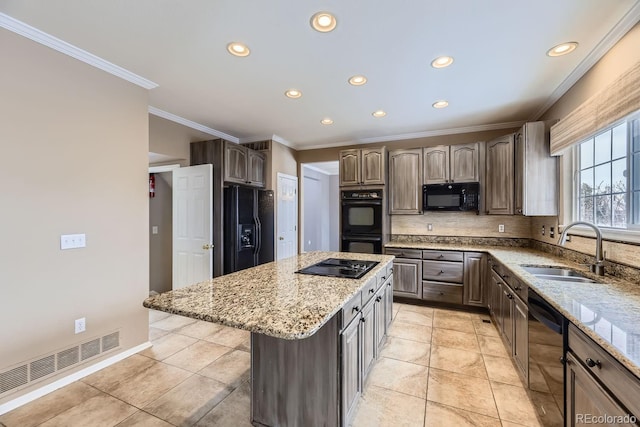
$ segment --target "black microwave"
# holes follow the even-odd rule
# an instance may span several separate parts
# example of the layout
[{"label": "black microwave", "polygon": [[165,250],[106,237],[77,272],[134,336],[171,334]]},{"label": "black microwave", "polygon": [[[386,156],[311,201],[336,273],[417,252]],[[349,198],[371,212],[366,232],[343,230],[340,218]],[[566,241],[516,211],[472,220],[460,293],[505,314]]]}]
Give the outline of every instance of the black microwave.
[{"label": "black microwave", "polygon": [[479,182],[472,182],[470,183],[458,183],[436,184],[423,185],[423,211],[474,211],[479,212]]}]

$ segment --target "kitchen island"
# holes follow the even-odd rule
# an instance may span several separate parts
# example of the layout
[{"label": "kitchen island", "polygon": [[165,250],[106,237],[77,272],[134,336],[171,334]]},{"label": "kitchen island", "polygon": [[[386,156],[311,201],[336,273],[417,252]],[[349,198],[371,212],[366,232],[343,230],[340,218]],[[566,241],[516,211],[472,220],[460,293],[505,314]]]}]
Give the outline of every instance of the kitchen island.
[{"label": "kitchen island", "polygon": [[[347,425],[359,396],[363,381],[373,363],[391,320],[392,282],[392,256],[333,252],[311,252],[216,278],[149,298],[144,301],[144,307],[251,331],[251,420],[254,425],[276,426],[297,425]],[[300,274],[295,272],[327,258],[354,259],[379,263],[359,279],[353,279]]]}]

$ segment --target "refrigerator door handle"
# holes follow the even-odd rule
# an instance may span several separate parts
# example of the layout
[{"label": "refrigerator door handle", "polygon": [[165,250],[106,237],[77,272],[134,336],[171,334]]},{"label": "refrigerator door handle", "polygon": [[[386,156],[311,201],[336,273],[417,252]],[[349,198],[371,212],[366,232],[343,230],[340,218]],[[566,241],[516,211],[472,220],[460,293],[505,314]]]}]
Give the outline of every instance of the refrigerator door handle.
[{"label": "refrigerator door handle", "polygon": [[257,258],[262,245],[261,229],[261,225],[260,221],[258,217],[254,217],[254,220],[256,227],[255,246],[254,253],[256,257]]}]

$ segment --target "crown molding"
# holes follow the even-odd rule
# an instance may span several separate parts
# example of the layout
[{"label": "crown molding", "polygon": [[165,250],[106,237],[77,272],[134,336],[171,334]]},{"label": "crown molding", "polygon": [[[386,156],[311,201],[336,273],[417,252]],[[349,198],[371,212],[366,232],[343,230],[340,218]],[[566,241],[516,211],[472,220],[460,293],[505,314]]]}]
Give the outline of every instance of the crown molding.
[{"label": "crown molding", "polygon": [[578,65],[560,84],[536,113],[531,117],[529,121],[536,121],[550,108],[602,58],[628,31],[640,21],[640,2],[637,2],[620,20],[594,48]]},{"label": "crown molding", "polygon": [[457,134],[475,132],[504,129],[517,128],[521,127],[526,121],[517,121],[511,122],[469,126],[437,130],[386,136],[382,137],[375,137],[351,140],[326,144],[321,144],[310,146],[296,146],[295,149],[300,151],[314,149],[328,148],[352,145],[361,144],[369,144],[402,140]]},{"label": "crown molding", "polygon": [[188,127],[226,140],[235,143],[239,143],[239,139],[236,137],[203,125],[157,108],[149,105],[148,112],[151,114],[183,125]]},{"label": "crown molding", "polygon": [[242,144],[269,140],[274,141],[293,149],[297,149],[295,145],[289,141],[275,134],[270,135],[272,136],[256,137],[252,137],[240,138],[239,143]]},{"label": "crown molding", "polygon": [[86,51],[33,27],[10,16],[0,12],[0,27],[4,28],[19,35],[23,36],[66,55],[74,58],[94,67],[149,90],[160,86],[155,83]]}]

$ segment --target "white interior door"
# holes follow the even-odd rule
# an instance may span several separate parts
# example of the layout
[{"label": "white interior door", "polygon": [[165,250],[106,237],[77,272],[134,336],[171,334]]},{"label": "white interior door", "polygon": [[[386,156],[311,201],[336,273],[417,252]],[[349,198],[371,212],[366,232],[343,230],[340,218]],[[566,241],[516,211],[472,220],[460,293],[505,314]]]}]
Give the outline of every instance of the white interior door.
[{"label": "white interior door", "polygon": [[173,257],[172,289],[177,289],[212,278],[212,258],[213,247],[212,220],[213,216],[212,193],[212,173],[213,169],[211,164],[200,165],[176,169],[173,173]]},{"label": "white interior door", "polygon": [[276,255],[276,260],[287,258],[298,254],[297,221],[298,223],[298,178],[284,174],[278,173],[277,180],[277,208],[276,212],[277,218],[277,227],[276,234],[277,238]]}]

